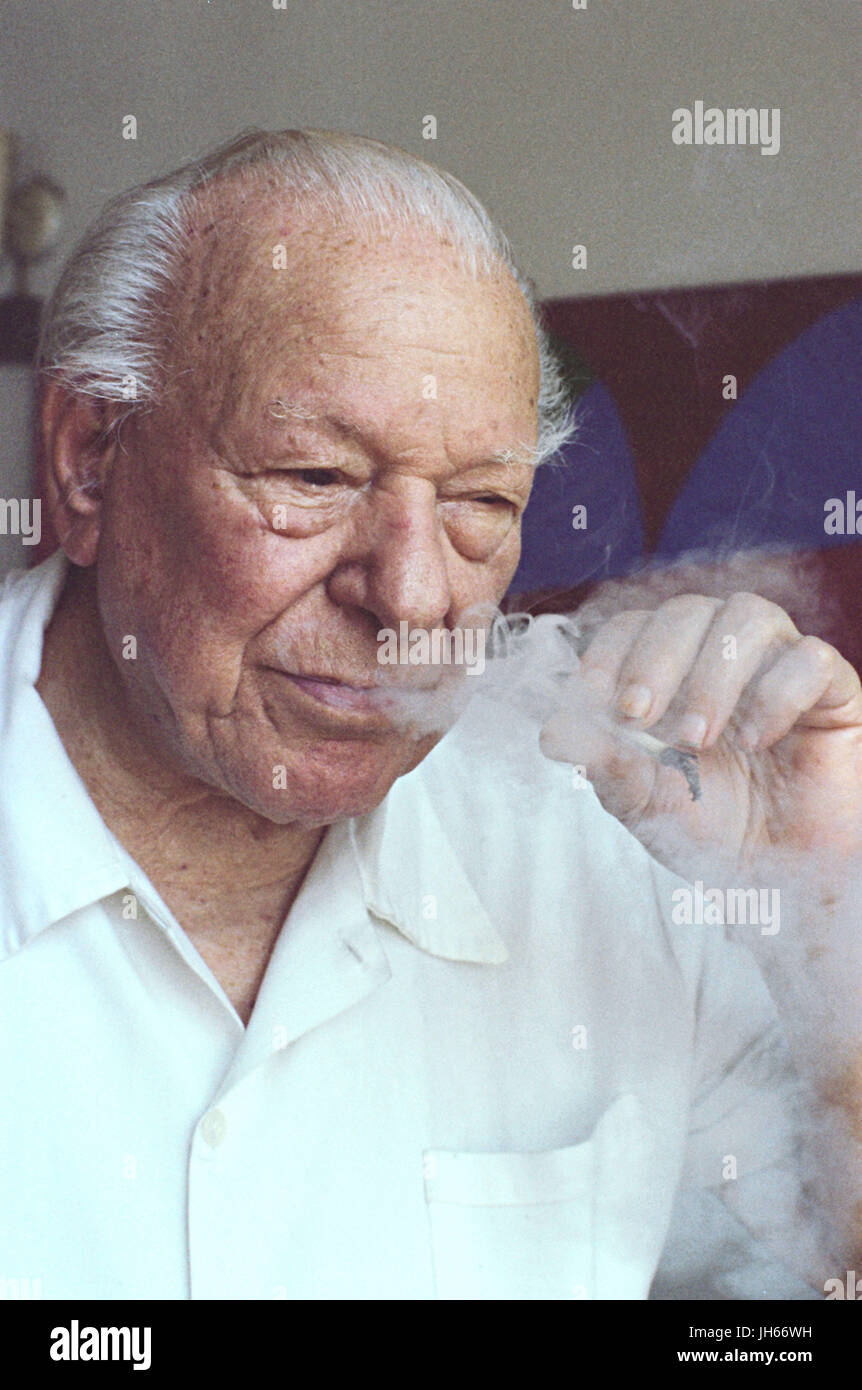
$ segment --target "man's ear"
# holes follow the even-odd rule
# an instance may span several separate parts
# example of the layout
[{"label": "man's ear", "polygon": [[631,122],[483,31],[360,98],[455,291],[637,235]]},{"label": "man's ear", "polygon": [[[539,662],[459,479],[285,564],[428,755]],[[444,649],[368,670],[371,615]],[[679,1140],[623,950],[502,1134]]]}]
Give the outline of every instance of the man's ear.
[{"label": "man's ear", "polygon": [[95,563],[101,527],[104,484],[118,445],[116,430],[112,428],[119,410],[116,404],[73,392],[59,383],[50,380],[42,389],[39,413],[41,479],[50,518],[61,547],[75,564],[86,567]]}]

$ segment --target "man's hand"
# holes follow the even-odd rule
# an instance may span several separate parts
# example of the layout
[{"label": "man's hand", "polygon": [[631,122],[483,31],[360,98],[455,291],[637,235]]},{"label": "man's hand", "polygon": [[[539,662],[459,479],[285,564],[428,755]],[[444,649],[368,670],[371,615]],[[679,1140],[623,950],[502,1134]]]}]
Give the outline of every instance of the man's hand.
[{"label": "man's hand", "polygon": [[[836,650],[819,638],[803,637],[782,608],[749,592],[725,600],[691,595],[674,596],[652,611],[628,610],[581,626],[589,634],[578,672],[566,684],[561,705],[542,730],[542,748],[550,756],[582,766],[605,807],[628,827],[657,859],[684,877],[707,876],[713,883],[749,870],[751,879],[776,873],[789,892],[789,929],[778,938],[745,931],[744,938],[759,960],[813,1108],[804,1140],[811,1170],[817,1173],[816,1204],[824,1225],[823,1245],[811,1264],[814,1287],[821,1287],[824,1271],[854,1267],[862,1247],[862,1049],[857,909],[862,857],[862,689],[856,672]],[[657,763],[621,732],[626,728],[646,729],[670,745],[697,747],[702,798],[694,802],[679,770]]]},{"label": "man's hand", "polygon": [[[622,611],[594,629],[576,675],[567,684],[561,705],[542,730],[542,749],[549,757],[582,765],[603,804],[663,862],[682,873],[690,869],[692,848],[712,846],[740,867],[771,851],[830,849],[843,857],[862,854],[862,689],[856,670],[832,647],[818,638],[802,636],[782,608],[751,593],[737,593],[726,601],[690,594],[669,599],[654,611]],[[648,730],[668,743],[698,749],[703,798],[694,803],[678,770],[657,764],[617,732],[620,726]],[[600,718],[583,717],[598,702]]]}]

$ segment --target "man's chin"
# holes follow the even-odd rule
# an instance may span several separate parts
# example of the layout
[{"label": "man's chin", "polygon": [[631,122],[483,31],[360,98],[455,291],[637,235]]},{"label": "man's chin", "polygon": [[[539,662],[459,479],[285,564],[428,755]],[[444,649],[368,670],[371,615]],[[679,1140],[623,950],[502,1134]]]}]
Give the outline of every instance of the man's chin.
[{"label": "man's chin", "polygon": [[254,777],[252,786],[237,787],[235,793],[251,809],[274,823],[325,826],[339,820],[368,813],[381,803],[396,780],[417,766],[443,735],[437,734],[407,741],[396,750],[384,750],[379,747],[364,748],[355,742],[335,746],[331,743],[299,755],[294,751],[282,761],[274,761],[270,775]]}]

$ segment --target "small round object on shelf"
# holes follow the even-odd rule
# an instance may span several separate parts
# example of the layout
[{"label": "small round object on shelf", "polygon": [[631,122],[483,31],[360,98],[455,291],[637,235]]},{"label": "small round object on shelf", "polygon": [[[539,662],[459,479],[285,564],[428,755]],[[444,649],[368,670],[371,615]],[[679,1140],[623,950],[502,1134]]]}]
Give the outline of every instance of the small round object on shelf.
[{"label": "small round object on shelf", "polygon": [[65,191],[47,177],[37,175],[18,185],[10,194],[6,222],[4,248],[13,260],[19,263],[29,264],[42,258],[56,245],[64,220]]}]

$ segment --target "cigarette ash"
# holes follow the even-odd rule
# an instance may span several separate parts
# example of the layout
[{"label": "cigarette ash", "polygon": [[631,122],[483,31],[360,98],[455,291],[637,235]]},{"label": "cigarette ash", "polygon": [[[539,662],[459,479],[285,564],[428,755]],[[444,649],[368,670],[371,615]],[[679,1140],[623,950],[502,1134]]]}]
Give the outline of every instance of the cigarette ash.
[{"label": "cigarette ash", "polygon": [[[579,658],[587,645],[576,619],[560,615],[544,615],[534,618],[529,614],[499,615],[492,623],[490,649],[492,659],[487,669],[487,683],[504,699],[513,700],[523,709],[543,720],[558,705],[562,686],[579,669]],[[613,721],[614,732],[621,738],[641,750],[662,766],[674,768],[684,777],[692,801],[700,801],[702,794],[697,753],[693,750],[670,745],[651,734]]]}]

